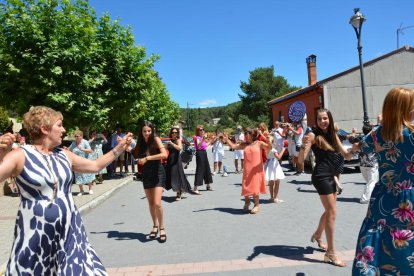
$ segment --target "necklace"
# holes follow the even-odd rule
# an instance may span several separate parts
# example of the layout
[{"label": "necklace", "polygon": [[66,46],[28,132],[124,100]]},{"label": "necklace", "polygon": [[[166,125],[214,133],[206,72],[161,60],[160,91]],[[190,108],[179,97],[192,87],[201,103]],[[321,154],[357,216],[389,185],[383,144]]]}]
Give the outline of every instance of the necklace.
[{"label": "necklace", "polygon": [[46,155],[39,151],[36,146],[33,145],[34,148],[43,158],[44,159],[48,169],[51,173],[53,178],[54,183],[53,186],[53,195],[51,199],[50,198],[50,202],[53,202],[56,197],[58,184],[56,175],[55,174],[52,169],[46,156]]}]

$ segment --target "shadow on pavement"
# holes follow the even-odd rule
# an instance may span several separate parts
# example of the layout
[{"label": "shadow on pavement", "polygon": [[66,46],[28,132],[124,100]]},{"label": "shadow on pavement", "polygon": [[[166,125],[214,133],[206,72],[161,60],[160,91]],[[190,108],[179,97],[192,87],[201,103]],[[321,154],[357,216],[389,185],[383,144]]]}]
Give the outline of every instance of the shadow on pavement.
[{"label": "shadow on pavement", "polygon": [[299,192],[308,193],[316,193],[318,192],[314,189],[310,190],[307,189],[305,190],[300,187],[299,186],[296,190]]},{"label": "shadow on pavement", "polygon": [[300,247],[296,246],[276,245],[272,245],[270,246],[258,246],[254,247],[254,251],[251,255],[246,258],[248,261],[252,261],[255,258],[261,254],[269,255],[282,258],[294,260],[299,260],[311,262],[316,263],[320,263],[323,261],[308,258],[303,255],[308,254],[313,254],[316,250],[312,247]]},{"label": "shadow on pavement", "polygon": [[347,167],[345,167],[343,173],[341,174],[347,174],[360,173],[360,171],[359,167],[357,167],[354,169]]},{"label": "shadow on pavement", "polygon": [[276,202],[270,202],[270,200],[269,199],[265,199],[259,198],[259,204],[273,204]]},{"label": "shadow on pavement", "polygon": [[312,181],[308,181],[302,180],[303,181],[298,180],[300,181],[296,180],[292,180],[286,183],[289,183],[297,185],[303,185],[301,184],[306,185],[312,185]]},{"label": "shadow on pavement", "polygon": [[202,209],[198,210],[194,210],[193,212],[197,212],[212,211],[218,211],[228,213],[234,215],[245,215],[250,213],[244,211],[241,209],[230,208],[220,207],[216,207],[218,208]]},{"label": "shadow on pavement", "polygon": [[161,200],[164,202],[171,203],[176,202],[176,196],[162,196]]},{"label": "shadow on pavement", "polygon": [[344,202],[352,202],[359,203],[360,199],[358,198],[351,198],[337,197],[337,201]]},{"label": "shadow on pavement", "polygon": [[[178,202],[178,200],[176,200],[176,196],[175,195],[173,196],[162,196],[162,199],[161,199],[163,202],[170,203]],[[182,194],[181,196],[181,200],[184,200],[188,198],[187,194]]]},{"label": "shadow on pavement", "polygon": [[109,231],[105,231],[103,232],[90,232],[90,234],[107,234],[107,238],[118,240],[138,240],[143,243],[148,242],[153,240],[148,239],[146,234],[133,232],[129,232]]},{"label": "shadow on pavement", "polygon": [[353,184],[360,185],[364,185],[367,183],[363,182],[341,182],[341,184]]}]

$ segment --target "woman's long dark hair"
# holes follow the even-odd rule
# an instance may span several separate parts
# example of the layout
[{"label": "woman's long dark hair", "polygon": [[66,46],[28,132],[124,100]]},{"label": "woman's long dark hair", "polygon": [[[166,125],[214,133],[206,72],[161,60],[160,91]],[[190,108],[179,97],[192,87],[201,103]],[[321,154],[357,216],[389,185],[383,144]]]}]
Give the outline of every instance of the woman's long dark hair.
[{"label": "woman's long dark hair", "polygon": [[[324,133],[319,127],[317,122],[316,127],[316,128],[314,132],[315,134],[315,138],[319,138],[316,140],[316,144],[318,147],[326,150],[330,146],[335,150],[333,151],[339,152],[340,150],[337,140],[336,136],[335,125],[331,112],[327,109],[325,108],[321,108],[316,111],[317,118],[320,113],[326,113],[329,119],[329,123],[328,128],[326,133]],[[323,144],[327,142],[329,146],[327,147]],[[316,137],[319,136],[320,138]]]},{"label": "woman's long dark hair", "polygon": [[179,135],[179,128],[175,127],[173,127],[170,129],[169,136],[170,140],[172,137],[172,132],[175,130],[178,132],[176,137],[178,140],[180,136]]},{"label": "woman's long dark hair", "polygon": [[[152,123],[148,121],[144,121],[140,127],[139,129],[138,136],[138,140],[137,145],[134,151],[134,155],[138,156],[144,154],[147,149],[150,155],[156,154],[160,153],[155,142],[155,138],[156,134],[155,133],[155,129]],[[147,143],[142,133],[143,127],[147,127],[151,128],[151,134],[149,137]]]},{"label": "woman's long dark hair", "polygon": [[256,141],[257,139],[258,141],[258,131],[255,127],[254,129],[248,127],[246,128],[245,129],[245,133],[247,132],[251,135],[252,139],[252,142]]}]

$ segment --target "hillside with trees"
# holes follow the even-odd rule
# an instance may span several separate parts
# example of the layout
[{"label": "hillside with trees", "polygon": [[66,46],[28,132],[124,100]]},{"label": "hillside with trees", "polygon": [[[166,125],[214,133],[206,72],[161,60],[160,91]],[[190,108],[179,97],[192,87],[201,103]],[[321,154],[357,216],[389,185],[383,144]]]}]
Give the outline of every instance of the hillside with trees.
[{"label": "hillside with trees", "polygon": [[[238,124],[244,127],[257,127],[260,122],[264,122],[271,126],[272,117],[271,110],[267,103],[271,100],[301,88],[289,84],[283,76],[275,76],[274,66],[257,68],[250,72],[248,81],[241,81],[240,88],[243,93],[239,95],[240,101],[223,106],[218,107],[181,109],[181,120],[185,122],[189,121],[189,129],[191,133],[197,124],[204,124],[207,131],[213,131],[217,128],[230,130],[231,131],[235,129]],[[212,124],[212,118],[221,118],[217,125]]]}]

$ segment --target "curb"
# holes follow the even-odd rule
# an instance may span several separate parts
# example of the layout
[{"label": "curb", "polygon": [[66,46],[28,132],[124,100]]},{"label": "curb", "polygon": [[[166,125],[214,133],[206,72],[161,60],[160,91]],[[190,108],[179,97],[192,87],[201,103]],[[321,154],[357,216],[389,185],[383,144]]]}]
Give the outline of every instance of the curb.
[{"label": "curb", "polygon": [[79,212],[82,216],[87,213],[110,197],[113,193],[124,186],[128,183],[133,180],[133,176],[129,176],[129,177],[111,189],[107,191],[101,195],[93,199],[87,203],[79,207],[78,210]]},{"label": "curb", "polygon": [[[81,215],[82,216],[90,211],[94,208],[102,203],[107,199],[116,191],[124,186],[134,179],[131,175],[124,180],[120,183],[111,189],[105,192],[101,195],[93,199],[87,203],[79,207],[78,210]],[[8,261],[8,259],[5,263],[1,264],[0,269],[0,276],[6,275],[5,274],[6,268]]]}]

